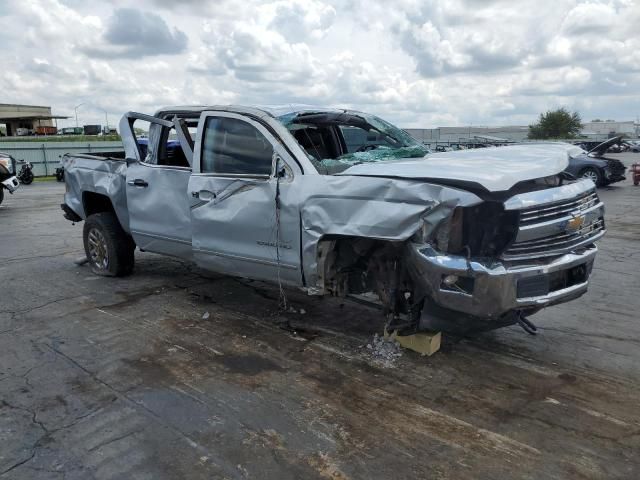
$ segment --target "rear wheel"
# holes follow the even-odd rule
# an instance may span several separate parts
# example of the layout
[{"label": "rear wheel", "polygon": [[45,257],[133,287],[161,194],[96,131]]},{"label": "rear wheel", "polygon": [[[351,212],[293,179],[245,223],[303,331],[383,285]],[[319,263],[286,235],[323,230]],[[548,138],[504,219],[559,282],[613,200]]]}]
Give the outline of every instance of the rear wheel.
[{"label": "rear wheel", "polygon": [[26,185],[30,185],[33,181],[34,180],[34,176],[31,170],[26,170],[21,177],[20,182]]},{"label": "rear wheel", "polygon": [[4,188],[0,187],[0,204],[2,204],[4,197]]},{"label": "rear wheel", "polygon": [[601,185],[601,181],[600,174],[595,168],[587,167],[581,171],[579,177],[585,179],[589,179],[593,181],[596,186],[600,186]]},{"label": "rear wheel", "polygon": [[108,211],[91,215],[86,219],[83,230],[83,236],[85,252],[90,266],[93,273],[103,276],[127,276],[133,271],[134,263],[134,253],[135,245],[132,239],[122,228],[115,214]]}]

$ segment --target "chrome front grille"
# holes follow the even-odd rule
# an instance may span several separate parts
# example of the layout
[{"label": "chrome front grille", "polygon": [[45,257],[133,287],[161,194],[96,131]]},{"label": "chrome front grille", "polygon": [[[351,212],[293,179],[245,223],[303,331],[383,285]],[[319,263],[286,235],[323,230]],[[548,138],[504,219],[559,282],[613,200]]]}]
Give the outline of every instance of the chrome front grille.
[{"label": "chrome front grille", "polygon": [[562,233],[550,236],[537,240],[518,242],[514,243],[506,252],[506,256],[510,257],[525,256],[528,258],[535,256],[542,256],[559,255],[576,248],[592,243],[604,230],[604,223],[603,219],[599,219],[591,224],[572,233]]},{"label": "chrome front grille", "polygon": [[585,211],[599,203],[599,199],[595,191],[587,192],[579,197],[566,201],[559,202],[539,207],[528,208],[521,211],[520,225],[523,226],[565,217],[572,214],[578,214]]},{"label": "chrome front grille", "polygon": [[529,260],[543,257],[558,256],[589,245],[601,237],[605,233],[604,212],[604,207],[593,188],[574,197],[554,202],[544,203],[534,206],[521,209],[519,228],[515,241],[507,248],[502,257],[506,260]]}]

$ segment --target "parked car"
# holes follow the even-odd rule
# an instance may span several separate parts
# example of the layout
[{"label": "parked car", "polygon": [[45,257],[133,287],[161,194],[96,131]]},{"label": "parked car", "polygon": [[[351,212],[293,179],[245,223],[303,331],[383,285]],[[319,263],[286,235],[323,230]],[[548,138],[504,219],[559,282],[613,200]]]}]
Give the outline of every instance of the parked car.
[{"label": "parked car", "polygon": [[21,127],[16,129],[16,136],[29,136],[33,134],[33,130],[26,128]]},{"label": "parked car", "polygon": [[[165,153],[167,157],[167,161],[171,162],[176,155],[182,155],[182,149],[178,140],[167,139],[165,143]],[[149,140],[146,136],[137,138],[137,143],[140,150],[141,158],[145,159],[148,153],[148,148]]]},{"label": "parked car", "polygon": [[634,152],[640,152],[640,141],[630,141],[628,142],[627,142],[629,146],[629,151]]},{"label": "parked car", "polygon": [[11,194],[21,185],[16,177],[16,161],[10,154],[0,153],[0,205],[4,199],[4,190],[7,190]]},{"label": "parked car", "polygon": [[[122,118],[119,129],[126,152],[67,155],[63,157],[67,189],[62,206],[65,218],[75,222],[84,221],[83,238],[89,266],[97,275],[122,276],[134,271],[134,248],[183,258],[215,272],[300,288],[312,295],[378,294],[391,329],[412,332],[425,328],[485,330],[518,323],[531,332],[534,327],[526,318],[546,306],[570,301],[585,293],[597,250],[595,242],[605,234],[604,209],[591,180],[571,181],[561,174],[568,164],[568,145],[523,145],[427,155],[426,147],[395,126],[375,116],[355,111],[323,109],[284,111],[234,106],[166,108],[152,116],[130,112]],[[384,138],[383,144],[346,145],[342,131],[357,128]],[[145,156],[133,130],[136,119],[151,123]],[[167,141],[175,132],[181,146],[170,156]]]},{"label": "parked car", "polygon": [[447,152],[454,151],[453,147],[441,145],[437,145],[435,149],[436,152]]},{"label": "parked car", "polygon": [[626,167],[619,159],[607,158],[603,156],[613,144],[621,141],[621,137],[616,137],[603,142],[599,143],[587,151],[577,146],[571,148],[569,165],[566,170],[569,173],[578,178],[587,178],[591,180],[598,186],[604,186],[625,180]]}]

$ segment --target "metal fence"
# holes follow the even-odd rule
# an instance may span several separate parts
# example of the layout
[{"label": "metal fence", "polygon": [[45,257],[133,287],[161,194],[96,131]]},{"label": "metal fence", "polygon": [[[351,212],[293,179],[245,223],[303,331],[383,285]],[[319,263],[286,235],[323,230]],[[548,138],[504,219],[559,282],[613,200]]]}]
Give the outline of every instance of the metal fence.
[{"label": "metal fence", "polygon": [[26,142],[0,142],[0,152],[7,153],[14,157],[17,161],[23,160],[31,162],[34,167],[34,176],[40,176],[53,175],[59,163],[62,156],[67,153],[85,153],[115,151],[123,151],[123,146],[120,141],[76,142]]}]

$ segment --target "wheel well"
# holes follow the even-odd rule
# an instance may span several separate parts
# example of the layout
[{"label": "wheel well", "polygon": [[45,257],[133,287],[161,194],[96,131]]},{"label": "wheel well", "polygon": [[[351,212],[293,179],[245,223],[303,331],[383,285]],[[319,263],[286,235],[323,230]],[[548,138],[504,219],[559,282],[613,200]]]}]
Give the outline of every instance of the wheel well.
[{"label": "wheel well", "polygon": [[382,240],[358,237],[331,236],[322,238],[318,246],[318,277],[321,290],[326,294],[337,296],[344,296],[356,294],[377,295],[386,316],[395,317],[401,314],[415,321],[422,307],[424,294],[416,288],[405,261],[406,242]]},{"label": "wheel well", "polygon": [[113,206],[109,197],[105,195],[92,192],[83,192],[83,206],[85,214],[87,217],[92,214],[106,212],[110,212],[115,214],[115,210]]},{"label": "wheel well", "polygon": [[339,296],[343,296],[352,293],[361,293],[376,290],[375,285],[376,277],[390,263],[398,263],[402,256],[404,242],[396,242],[359,237],[341,236],[325,236],[318,244],[318,276],[324,290],[328,293]]}]

